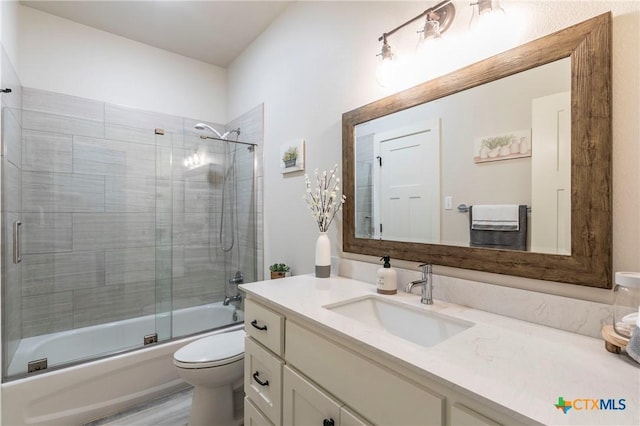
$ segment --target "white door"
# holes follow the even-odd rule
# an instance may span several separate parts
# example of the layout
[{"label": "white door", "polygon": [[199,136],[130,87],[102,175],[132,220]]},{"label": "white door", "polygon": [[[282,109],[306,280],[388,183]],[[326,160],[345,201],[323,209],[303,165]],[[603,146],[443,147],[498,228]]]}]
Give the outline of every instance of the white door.
[{"label": "white door", "polygon": [[440,241],[440,132],[439,119],[432,119],[406,127],[376,134],[374,146],[377,150],[376,182],[380,192],[374,203],[374,209],[379,237],[385,240],[436,243]]},{"label": "white door", "polygon": [[556,94],[532,100],[532,178],[531,251],[538,252],[571,255],[571,101],[569,91]]}]

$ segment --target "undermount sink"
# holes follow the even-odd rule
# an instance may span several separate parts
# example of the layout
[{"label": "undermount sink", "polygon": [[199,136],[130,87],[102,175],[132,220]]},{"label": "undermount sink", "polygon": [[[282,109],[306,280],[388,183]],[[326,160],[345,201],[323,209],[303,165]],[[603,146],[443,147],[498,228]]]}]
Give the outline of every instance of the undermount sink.
[{"label": "undermount sink", "polygon": [[425,347],[431,347],[469,328],[475,324],[465,321],[435,313],[411,306],[373,296],[366,296],[325,306],[324,308],[362,323],[368,326],[412,342]]}]

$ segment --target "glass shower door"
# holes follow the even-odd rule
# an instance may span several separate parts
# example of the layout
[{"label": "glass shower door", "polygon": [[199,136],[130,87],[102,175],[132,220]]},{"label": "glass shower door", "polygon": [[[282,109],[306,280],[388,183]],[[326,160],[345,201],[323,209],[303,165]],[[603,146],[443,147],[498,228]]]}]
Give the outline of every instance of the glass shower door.
[{"label": "glass shower door", "polygon": [[[190,132],[185,126],[184,148],[174,153],[174,193],[173,226],[174,230],[173,261],[173,338],[225,326],[242,320],[241,301],[233,296],[238,295],[237,284],[256,280],[256,255],[254,145],[209,137],[201,138],[199,133]],[[228,138],[236,138],[233,132]]]}]

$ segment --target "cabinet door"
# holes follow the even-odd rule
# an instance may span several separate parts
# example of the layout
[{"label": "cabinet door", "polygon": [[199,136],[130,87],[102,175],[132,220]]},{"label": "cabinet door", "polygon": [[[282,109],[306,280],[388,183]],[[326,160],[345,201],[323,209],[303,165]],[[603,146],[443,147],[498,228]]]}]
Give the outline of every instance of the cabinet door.
[{"label": "cabinet door", "polygon": [[283,424],[294,426],[340,426],[340,404],[331,398],[313,384],[286,366],[285,365],[283,373]]},{"label": "cabinet door", "polygon": [[249,399],[245,397],[244,404],[244,426],[273,426],[271,422],[257,409]]},{"label": "cabinet door", "polygon": [[340,410],[340,426],[371,426],[371,424],[366,422],[354,413],[344,406]]},{"label": "cabinet door", "polygon": [[459,403],[456,403],[451,406],[451,415],[450,426],[500,426],[500,424],[482,415]]},{"label": "cabinet door", "polygon": [[352,352],[342,345],[337,344],[291,321],[287,321],[286,344],[286,361],[358,413],[376,424],[400,426],[431,425],[442,425],[445,419],[443,413],[445,397],[414,383],[382,366]]}]

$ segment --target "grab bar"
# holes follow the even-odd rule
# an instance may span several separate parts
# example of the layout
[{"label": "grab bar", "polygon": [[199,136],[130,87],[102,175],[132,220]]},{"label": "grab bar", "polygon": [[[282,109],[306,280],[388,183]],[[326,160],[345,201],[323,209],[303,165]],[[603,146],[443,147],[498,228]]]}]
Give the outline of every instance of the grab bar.
[{"label": "grab bar", "polygon": [[21,262],[21,253],[20,255],[21,247],[20,241],[21,239],[21,235],[20,231],[21,225],[21,221],[18,220],[13,223],[13,264],[17,264]]}]

